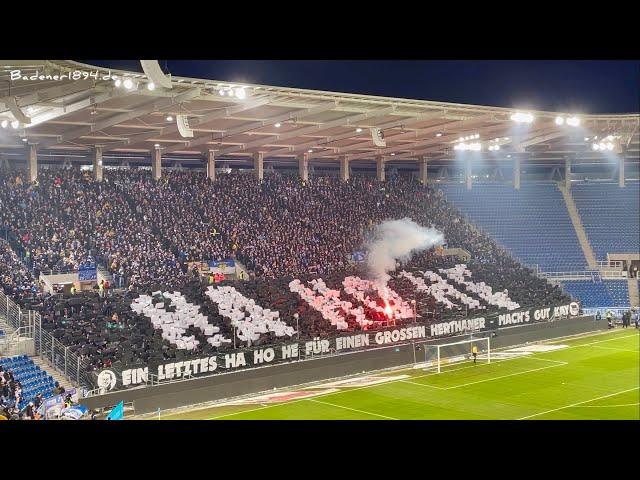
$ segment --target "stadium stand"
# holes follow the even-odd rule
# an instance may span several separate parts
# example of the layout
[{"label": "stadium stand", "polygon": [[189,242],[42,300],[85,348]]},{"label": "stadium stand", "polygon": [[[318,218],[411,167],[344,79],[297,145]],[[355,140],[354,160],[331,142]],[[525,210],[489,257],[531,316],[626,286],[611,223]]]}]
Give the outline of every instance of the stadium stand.
[{"label": "stadium stand", "polygon": [[[281,341],[299,327],[301,339],[369,328],[355,305],[362,302],[372,318],[384,304],[374,289],[364,292],[357,278],[367,278],[363,268],[348,261],[351,253],[360,248],[369,228],[385,220],[408,217],[424,226],[434,226],[444,233],[448,246],[464,248],[473,258],[464,264],[425,251],[403,266],[408,276],[396,273],[388,285],[398,296],[398,308],[410,299],[416,299],[416,315],[429,322],[464,316],[478,309],[484,314],[507,311],[512,301],[522,307],[568,301],[568,296],[513,259],[505,250],[466,221],[441,193],[408,177],[396,177],[381,184],[372,177],[353,177],[347,184],[332,176],[316,176],[306,183],[292,175],[270,174],[259,184],[254,176],[235,173],[220,175],[214,184],[196,172],[168,172],[156,183],[146,171],[110,171],[101,184],[77,170],[50,170],[41,172],[37,187],[12,176],[0,183],[0,220],[11,243],[35,270],[62,270],[93,259],[105,263],[126,291],[104,297],[89,291],[70,297],[34,292],[29,279],[11,279],[9,293],[17,294],[21,304],[42,313],[43,327],[95,369],[118,363],[136,364],[204,354],[233,348],[229,341],[247,314],[261,326],[243,331],[239,344],[253,346]],[[227,281],[212,285],[188,272],[187,261],[238,258],[253,272],[252,278],[242,282]],[[341,322],[336,322],[290,287],[295,280],[308,287],[321,279],[328,289],[339,291],[340,301],[352,304],[341,311]],[[150,304],[175,316],[152,315]],[[243,306],[231,307],[225,294],[241,300]],[[425,289],[419,291],[410,279],[425,281]],[[268,312],[277,312],[284,325],[278,325]],[[233,287],[221,296],[210,289]],[[171,318],[171,326],[164,326],[159,318]],[[414,320],[406,313],[398,322]],[[12,267],[7,264],[4,271],[11,277]],[[6,262],[16,262],[16,257],[8,255]],[[293,320],[296,312],[300,319],[299,325]]]},{"label": "stadium stand", "polygon": [[623,189],[618,184],[597,182],[580,182],[572,185],[571,193],[573,197],[589,240],[598,260],[607,261],[607,253],[636,253],[640,251],[640,183],[636,181],[628,181]]},{"label": "stadium stand", "polygon": [[582,302],[583,308],[613,307],[614,305],[608,290],[605,286],[603,282],[599,282],[578,280],[572,281],[563,281],[562,285],[565,291],[570,294],[573,298],[578,299]]},{"label": "stadium stand", "polygon": [[628,285],[626,280],[618,281],[612,280],[608,280],[603,282],[613,302],[612,306],[617,307],[624,307],[628,308],[630,304]]},{"label": "stadium stand", "polygon": [[598,282],[587,280],[575,280],[571,281],[562,281],[563,289],[574,298],[579,299],[582,303],[583,308],[613,307],[618,308],[630,308],[630,303],[627,284],[626,280],[619,281],[613,280],[605,280]]},{"label": "stadium stand", "polygon": [[20,355],[20,356],[0,358],[0,375],[2,375],[2,392],[0,406],[21,411],[37,398],[41,399],[46,398],[52,394],[56,385],[53,377],[43,370],[37,365],[26,355]]},{"label": "stadium stand", "polygon": [[444,192],[447,199],[452,202],[477,225],[487,232],[499,243],[509,250],[517,258],[534,269],[537,265],[540,271],[585,271],[586,263],[561,193],[555,185],[541,183],[522,185],[519,191],[507,184],[496,184],[476,183],[470,191],[463,184],[442,184],[437,186]]}]

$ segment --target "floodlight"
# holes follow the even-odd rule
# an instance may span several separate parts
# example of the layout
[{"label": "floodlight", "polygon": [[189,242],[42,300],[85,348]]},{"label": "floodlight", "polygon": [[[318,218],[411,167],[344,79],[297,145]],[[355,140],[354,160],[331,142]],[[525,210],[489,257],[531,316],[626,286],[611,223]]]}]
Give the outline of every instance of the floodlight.
[{"label": "floodlight", "polygon": [[559,116],[555,118],[555,121],[556,125],[562,125],[566,122],[565,121],[564,117]]},{"label": "floodlight", "polygon": [[511,120],[518,123],[531,123],[534,118],[532,114],[528,113],[518,112],[511,115]]},{"label": "floodlight", "polygon": [[132,80],[128,78],[124,80],[123,85],[127,90],[131,90],[132,89],[134,85]]},{"label": "floodlight", "polygon": [[246,98],[246,92],[243,86],[240,88],[236,88],[235,91],[235,96],[241,100]]},{"label": "floodlight", "polygon": [[11,125],[13,129],[18,129],[20,124],[19,121],[15,120],[11,122]]},{"label": "floodlight", "polygon": [[151,82],[147,84],[147,89],[150,91],[154,91],[155,89],[155,84],[152,82]]},{"label": "floodlight", "polygon": [[579,126],[580,122],[580,120],[579,118],[574,116],[567,119],[567,124],[570,126],[575,127]]},{"label": "floodlight", "polygon": [[9,123],[8,120],[5,119],[1,121],[0,124],[1,127],[6,129],[7,128]]}]

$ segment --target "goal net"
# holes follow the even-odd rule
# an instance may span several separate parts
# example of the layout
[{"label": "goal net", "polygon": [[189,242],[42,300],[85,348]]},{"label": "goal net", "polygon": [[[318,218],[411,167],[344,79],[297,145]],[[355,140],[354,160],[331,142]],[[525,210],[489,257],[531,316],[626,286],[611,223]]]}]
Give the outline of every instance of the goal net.
[{"label": "goal net", "polygon": [[440,373],[443,367],[449,364],[463,362],[474,362],[474,350],[476,354],[475,362],[479,363],[491,363],[491,349],[489,336],[482,338],[474,338],[450,343],[431,345],[424,345],[424,367],[430,370],[434,370]]}]

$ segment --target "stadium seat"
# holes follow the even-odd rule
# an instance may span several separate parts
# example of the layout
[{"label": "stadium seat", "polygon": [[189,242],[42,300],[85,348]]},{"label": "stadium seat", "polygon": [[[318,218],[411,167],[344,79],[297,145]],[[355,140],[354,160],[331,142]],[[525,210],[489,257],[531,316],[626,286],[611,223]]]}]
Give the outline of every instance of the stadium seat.
[{"label": "stadium seat", "polygon": [[640,249],[640,181],[627,181],[624,188],[620,188],[617,183],[603,182],[582,182],[572,185],[572,195],[589,241],[598,260],[607,261],[607,253],[638,253]]},{"label": "stadium seat", "polygon": [[524,185],[518,191],[509,185],[475,183],[470,191],[463,184],[444,184],[438,185],[448,200],[452,202],[477,225],[484,230],[522,262],[533,268],[538,267],[540,271],[555,272],[583,271],[586,267],[586,262],[579,243],[562,195],[555,184],[540,183]]}]

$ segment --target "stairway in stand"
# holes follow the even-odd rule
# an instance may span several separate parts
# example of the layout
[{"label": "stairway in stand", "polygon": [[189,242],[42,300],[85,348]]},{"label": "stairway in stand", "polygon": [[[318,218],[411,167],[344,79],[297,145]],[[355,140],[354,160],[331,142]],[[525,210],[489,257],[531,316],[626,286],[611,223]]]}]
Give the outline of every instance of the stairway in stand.
[{"label": "stairway in stand", "polygon": [[76,388],[72,383],[61,374],[53,368],[50,364],[46,362],[39,356],[31,356],[33,362],[50,375],[61,385],[68,391],[71,389]]},{"label": "stairway in stand", "polygon": [[569,190],[565,186],[558,182],[558,188],[561,192],[565,201],[569,215],[573,224],[576,234],[582,249],[589,268],[594,270],[598,268],[598,264],[595,255],[589,242],[581,220],[577,208]]}]

